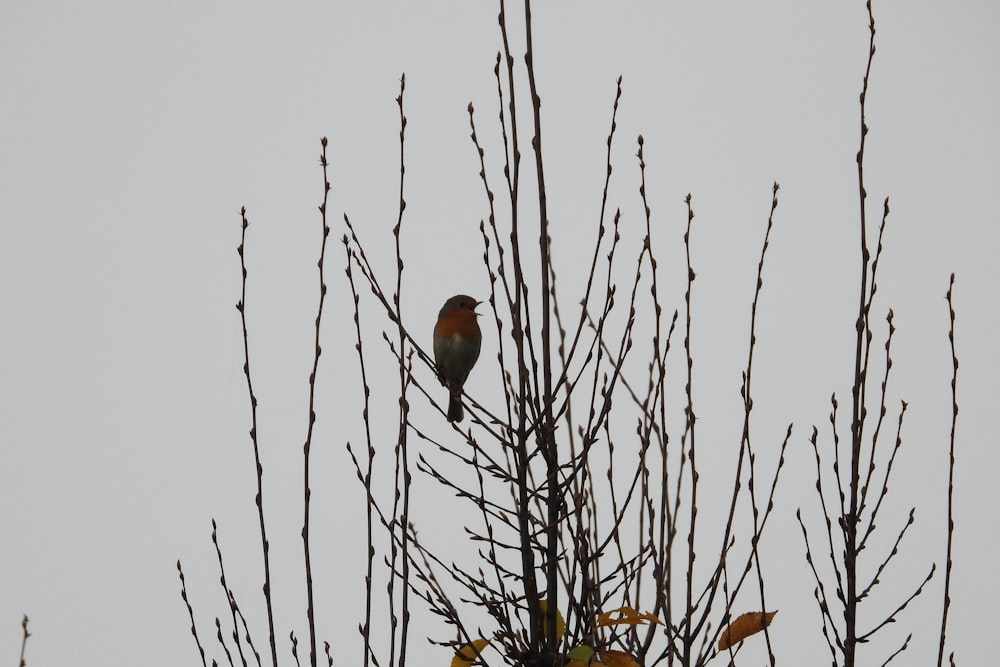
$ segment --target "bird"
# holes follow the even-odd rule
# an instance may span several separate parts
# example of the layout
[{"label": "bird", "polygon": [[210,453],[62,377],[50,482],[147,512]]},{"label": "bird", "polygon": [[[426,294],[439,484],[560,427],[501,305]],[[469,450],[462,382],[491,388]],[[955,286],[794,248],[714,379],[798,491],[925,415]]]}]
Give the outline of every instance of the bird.
[{"label": "bird", "polygon": [[448,299],[440,310],[433,334],[433,345],[436,368],[441,381],[449,390],[449,402],[447,416],[449,422],[461,422],[464,416],[464,411],[461,401],[461,395],[463,387],[480,354],[482,337],[475,309],[481,302],[467,295],[459,294]]}]

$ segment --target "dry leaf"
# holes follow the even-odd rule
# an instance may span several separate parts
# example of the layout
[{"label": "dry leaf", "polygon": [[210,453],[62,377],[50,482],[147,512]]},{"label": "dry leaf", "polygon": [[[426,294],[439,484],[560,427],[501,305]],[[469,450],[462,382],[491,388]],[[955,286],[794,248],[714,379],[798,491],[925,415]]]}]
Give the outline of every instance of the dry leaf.
[{"label": "dry leaf", "polygon": [[736,618],[723,633],[718,642],[718,650],[723,651],[738,643],[769,626],[776,612],[753,612],[745,613]]},{"label": "dry leaf", "polygon": [[451,662],[451,667],[470,667],[474,661],[478,658],[483,649],[489,644],[489,640],[480,638],[475,640],[470,644],[464,645],[457,651]]},{"label": "dry leaf", "polygon": [[[565,632],[565,622],[563,617],[557,608],[556,613],[556,635],[557,639],[561,639]],[[540,610],[542,613],[542,620],[543,632],[547,632],[548,625],[547,618],[547,600],[540,600],[539,605]]]},{"label": "dry leaf", "polygon": [[599,615],[597,623],[599,627],[604,627],[623,624],[628,625],[640,625],[648,622],[652,623],[663,624],[654,614],[645,613],[641,613],[630,607],[625,606]]},{"label": "dry leaf", "polygon": [[641,667],[637,660],[629,654],[619,651],[608,650],[600,652],[601,663],[607,667]]}]

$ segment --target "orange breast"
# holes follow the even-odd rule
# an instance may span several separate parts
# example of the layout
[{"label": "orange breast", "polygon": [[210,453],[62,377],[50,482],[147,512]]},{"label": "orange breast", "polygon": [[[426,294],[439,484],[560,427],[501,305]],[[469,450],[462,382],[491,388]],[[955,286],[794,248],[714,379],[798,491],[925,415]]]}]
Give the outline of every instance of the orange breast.
[{"label": "orange breast", "polygon": [[439,320],[436,326],[435,331],[436,336],[443,338],[449,338],[456,334],[467,339],[474,339],[481,336],[476,314],[469,309],[455,309],[455,310]]}]

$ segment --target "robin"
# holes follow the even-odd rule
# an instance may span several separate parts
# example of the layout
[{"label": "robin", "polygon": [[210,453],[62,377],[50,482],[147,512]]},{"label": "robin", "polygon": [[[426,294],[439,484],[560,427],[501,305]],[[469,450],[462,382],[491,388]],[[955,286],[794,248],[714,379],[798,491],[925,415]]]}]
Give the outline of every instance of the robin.
[{"label": "robin", "polygon": [[434,355],[438,374],[441,380],[450,390],[447,418],[452,422],[461,422],[464,416],[461,395],[463,387],[480,354],[482,336],[475,309],[481,302],[465,295],[456,295],[447,300],[439,313],[433,336]]}]

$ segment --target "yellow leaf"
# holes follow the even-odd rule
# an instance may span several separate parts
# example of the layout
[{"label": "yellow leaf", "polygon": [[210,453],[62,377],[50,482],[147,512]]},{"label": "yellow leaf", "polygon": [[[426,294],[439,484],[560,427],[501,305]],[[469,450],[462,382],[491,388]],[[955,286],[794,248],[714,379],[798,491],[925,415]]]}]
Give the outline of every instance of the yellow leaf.
[{"label": "yellow leaf", "polygon": [[[556,616],[556,635],[557,639],[561,639],[565,632],[565,622],[563,617],[557,608],[555,612]],[[539,603],[539,607],[542,614],[542,620],[543,632],[547,633],[548,624],[547,617],[547,600],[541,600]]]},{"label": "yellow leaf", "polygon": [[602,651],[600,654],[601,663],[607,667],[641,667],[637,660],[629,654],[619,651]]},{"label": "yellow leaf", "polygon": [[751,612],[745,613],[736,618],[723,633],[718,642],[718,650],[723,651],[738,643],[769,626],[776,612]]},{"label": "yellow leaf", "polygon": [[598,622],[598,627],[605,627],[615,625],[640,625],[648,622],[662,624],[662,621],[652,614],[648,613],[641,613],[630,607],[625,606],[599,615]]},{"label": "yellow leaf", "polygon": [[474,661],[478,658],[483,649],[489,644],[489,640],[480,638],[473,641],[472,643],[464,645],[457,651],[451,662],[451,667],[470,667]]},{"label": "yellow leaf", "polygon": [[582,645],[573,648],[567,652],[566,657],[573,662],[577,662],[586,663],[594,656],[595,652],[592,647],[586,645]]}]

